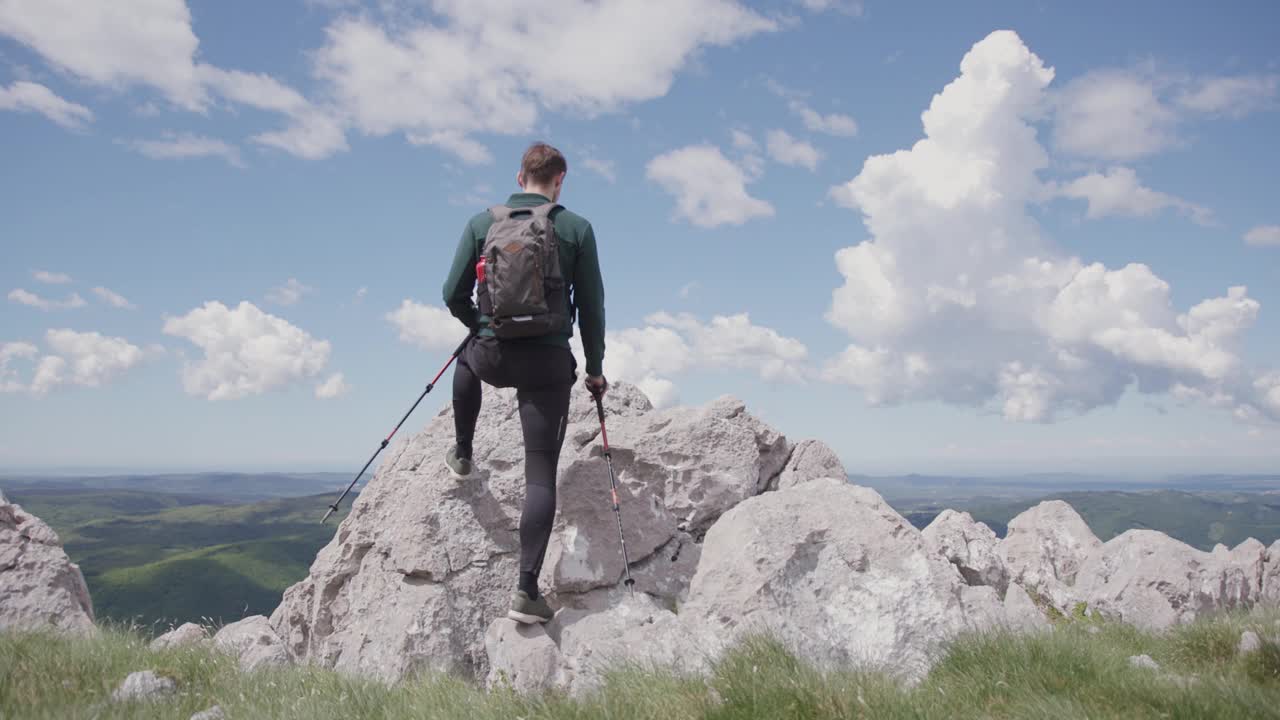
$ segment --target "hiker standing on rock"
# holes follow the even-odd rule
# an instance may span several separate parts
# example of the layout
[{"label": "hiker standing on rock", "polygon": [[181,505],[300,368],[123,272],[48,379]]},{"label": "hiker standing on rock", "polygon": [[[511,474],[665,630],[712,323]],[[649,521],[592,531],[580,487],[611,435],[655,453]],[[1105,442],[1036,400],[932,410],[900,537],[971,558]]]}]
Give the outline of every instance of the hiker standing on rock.
[{"label": "hiker standing on rock", "polygon": [[524,623],[547,622],[554,614],[536,587],[556,512],[557,465],[565,433],[570,390],[578,375],[569,342],[576,313],[586,359],[586,386],[596,396],[608,389],[602,370],[605,325],[604,292],[593,229],[587,220],[557,204],[567,171],[567,161],[556,148],[537,142],[526,150],[516,180],[523,191],[471,219],[462,233],[442,294],[449,311],[476,334],[458,357],[453,383],[453,404],[457,444],[446,453],[445,463],[457,478],[470,477],[473,467],[473,439],[482,399],[481,381],[497,387],[516,387],[525,451],[526,496],[519,527],[521,549],[518,585],[507,617]]}]

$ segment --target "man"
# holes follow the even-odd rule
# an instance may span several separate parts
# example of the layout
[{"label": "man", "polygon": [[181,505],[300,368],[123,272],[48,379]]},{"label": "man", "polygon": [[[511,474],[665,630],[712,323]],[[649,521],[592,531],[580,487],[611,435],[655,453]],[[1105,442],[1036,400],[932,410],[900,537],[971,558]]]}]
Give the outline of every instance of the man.
[{"label": "man", "polygon": [[[576,362],[569,348],[575,310],[586,360],[586,387],[594,394],[603,394],[608,387],[602,371],[605,321],[603,288],[594,234],[589,221],[557,205],[568,167],[563,154],[545,143],[535,143],[524,154],[516,180],[523,192],[511,195],[505,204],[473,216],[464,230],[442,292],[449,311],[476,334],[459,358],[454,376],[453,401],[457,444],[446,454],[446,463],[456,477],[465,478],[472,474],[473,438],[482,398],[481,380],[496,387],[516,387],[525,451],[526,495],[519,528],[521,548],[519,578],[508,617],[523,623],[547,622],[554,614],[539,591],[537,583],[555,515],[557,467],[564,436],[571,387],[576,380]],[[547,282],[558,288],[563,314],[554,316],[549,331],[526,337],[510,337],[516,324],[483,314],[482,308],[493,309],[495,300],[488,298],[482,260],[501,260],[495,253],[522,249],[506,241],[485,243],[493,231],[495,237],[513,222],[535,223],[540,212],[544,230],[554,227],[554,242],[558,244],[559,278]],[[480,307],[472,300],[480,266]],[[504,261],[491,263],[489,273],[512,264]],[[528,255],[513,251],[514,262]],[[548,289],[549,305],[557,303]],[[536,283],[540,293],[544,283],[541,277]],[[520,315],[511,321],[529,319]]]}]

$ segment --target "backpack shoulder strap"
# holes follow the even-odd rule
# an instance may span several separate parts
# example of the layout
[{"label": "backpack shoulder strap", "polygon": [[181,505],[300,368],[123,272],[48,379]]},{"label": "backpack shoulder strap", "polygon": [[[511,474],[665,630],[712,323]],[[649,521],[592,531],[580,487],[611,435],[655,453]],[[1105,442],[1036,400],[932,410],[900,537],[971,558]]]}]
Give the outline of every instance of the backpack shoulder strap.
[{"label": "backpack shoulder strap", "polygon": [[533,208],[533,213],[535,217],[544,217],[548,218],[553,211],[562,207],[561,205],[553,202],[548,202]]}]

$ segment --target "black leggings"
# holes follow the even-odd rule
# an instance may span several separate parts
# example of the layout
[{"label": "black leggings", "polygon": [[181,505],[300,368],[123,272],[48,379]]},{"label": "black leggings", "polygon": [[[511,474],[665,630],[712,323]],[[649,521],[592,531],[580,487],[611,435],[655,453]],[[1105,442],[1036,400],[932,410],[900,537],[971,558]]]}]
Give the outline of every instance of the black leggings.
[{"label": "black leggings", "polygon": [[570,391],[576,379],[576,362],[569,350],[554,346],[477,337],[470,342],[459,357],[453,380],[453,402],[456,434],[460,455],[469,457],[482,399],[481,381],[497,387],[516,387],[525,452],[526,495],[519,528],[521,548],[520,572],[535,583],[542,566],[555,515],[557,467],[565,431]]}]

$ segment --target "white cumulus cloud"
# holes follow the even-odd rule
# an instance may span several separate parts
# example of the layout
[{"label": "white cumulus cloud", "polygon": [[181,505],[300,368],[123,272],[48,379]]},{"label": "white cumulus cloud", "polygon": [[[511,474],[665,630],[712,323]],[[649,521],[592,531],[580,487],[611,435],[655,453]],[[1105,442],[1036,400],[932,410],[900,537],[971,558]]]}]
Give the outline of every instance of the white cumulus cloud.
[{"label": "white cumulus cloud", "polygon": [[467,334],[467,330],[447,309],[418,303],[409,299],[404,299],[400,307],[386,315],[387,320],[398,330],[400,341],[429,350],[455,349]]},{"label": "white cumulus cloud", "polygon": [[404,17],[384,24],[369,16],[344,15],[327,27],[325,43],[315,53],[315,70],[342,113],[362,133],[378,136],[401,132],[446,149],[457,148],[473,160],[480,158],[477,144],[463,144],[474,133],[521,134],[531,131],[542,109],[569,110],[590,115],[617,110],[627,104],[665,96],[676,75],[701,48],[726,45],[776,27],[775,23],[734,0],[552,0],[539,6],[537,12],[516,12],[506,0],[435,0],[432,21]]},{"label": "white cumulus cloud", "polygon": [[[1130,387],[1145,393],[1173,392],[1177,386],[1253,408],[1259,401],[1239,354],[1240,336],[1255,320],[1260,305],[1240,286],[1179,312],[1173,305],[1170,287],[1142,263],[1113,269],[1066,254],[1045,236],[1027,209],[1048,191],[1037,175],[1049,162],[1033,127],[1054,74],[1013,32],[1000,31],[977,43],[963,59],[959,76],[936,95],[923,117],[924,136],[909,149],[868,158],[858,176],[831,191],[836,202],[859,211],[871,239],[838,251],[835,262],[845,281],[833,294],[827,320],[850,335],[851,345],[825,365],[825,378],[859,387],[873,404],[931,400],[993,409],[1011,420],[1043,421],[1113,403]],[[1132,211],[1144,206],[1129,193],[1083,193],[1100,212]]]},{"label": "white cumulus cloud", "polygon": [[1163,73],[1151,67],[1136,68],[1095,70],[1070,81],[1055,98],[1054,131],[1057,148],[1072,154],[1110,160],[1125,161],[1154,154],[1180,142],[1178,131],[1180,124],[1196,114],[1224,114],[1239,117],[1266,107],[1275,101],[1280,75],[1198,76]]},{"label": "white cumulus cloud", "polygon": [[783,130],[771,130],[766,137],[767,151],[772,159],[785,165],[803,167],[814,172],[823,155],[813,146],[809,143],[798,139]]},{"label": "white cumulus cloud", "polygon": [[183,379],[186,392],[213,400],[235,399],[257,394],[317,376],[327,364],[331,348],[329,342],[317,339],[283,319],[266,313],[250,302],[242,301],[234,310],[217,301],[210,301],[182,316],[166,318],[163,328],[165,334],[186,339],[203,351],[203,359],[184,363]]},{"label": "white cumulus cloud", "polygon": [[0,110],[9,110],[23,112],[34,112],[44,116],[57,124],[70,129],[80,129],[93,120],[93,114],[87,107],[65,100],[43,85],[26,81],[18,81],[7,87],[0,86]]},{"label": "white cumulus cloud", "polygon": [[140,364],[145,358],[145,351],[122,338],[105,336],[97,332],[79,332],[68,329],[52,329],[46,332],[46,344],[53,354],[44,356],[37,367],[30,389],[33,394],[42,395],[58,386],[69,384],[90,387],[99,387],[120,374]]},{"label": "white cumulus cloud", "polygon": [[1093,172],[1065,184],[1058,191],[1062,196],[1086,200],[1088,204],[1086,216],[1090,218],[1098,218],[1112,215],[1149,216],[1165,209],[1173,209],[1190,217],[1197,223],[1209,224],[1212,213],[1206,208],[1166,193],[1156,191],[1142,185],[1133,169],[1125,167],[1114,167],[1104,173]]},{"label": "white cumulus cloud", "polygon": [[751,196],[746,188],[749,179],[745,170],[724,156],[718,147],[708,145],[694,145],[671,151],[653,158],[647,166],[645,175],[677,200],[676,217],[685,219],[697,226],[709,228],[727,224],[740,225],[756,218],[774,216],[774,208],[767,202]]},{"label": "white cumulus cloud", "polygon": [[[726,316],[718,315],[705,322],[688,313],[674,314],[659,312],[645,317],[644,326],[606,332],[605,374],[610,380],[631,382],[640,387],[657,407],[669,406],[678,400],[679,392],[672,378],[692,369],[735,369],[753,372],[769,382],[801,382],[810,374],[807,368],[808,349],[801,341],[781,335],[773,329],[753,324],[746,313]],[[571,343],[580,366],[584,363],[580,340],[575,336]]]},{"label": "white cumulus cloud", "polygon": [[82,2],[78,0],[4,0],[0,5],[0,34],[7,35],[32,48],[52,64],[86,82],[107,87],[123,87],[140,84],[158,88],[174,104],[190,109],[203,109],[207,98],[198,79],[194,58],[199,42],[191,28],[191,14],[184,0],[114,0],[110,2]]}]

